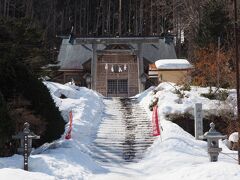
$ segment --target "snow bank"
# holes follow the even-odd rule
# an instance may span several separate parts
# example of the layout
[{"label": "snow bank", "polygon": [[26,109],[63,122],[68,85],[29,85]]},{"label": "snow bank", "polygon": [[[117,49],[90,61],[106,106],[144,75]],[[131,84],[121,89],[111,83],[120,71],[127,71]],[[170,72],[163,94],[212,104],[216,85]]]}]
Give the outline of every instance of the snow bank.
[{"label": "snow bank", "polygon": [[229,137],[228,140],[232,142],[238,142],[239,137],[238,136],[238,132],[236,132],[232,133]]},{"label": "snow bank", "polygon": [[[157,92],[156,95],[150,94],[151,98],[146,96],[145,98],[150,98],[150,100],[154,96],[158,97],[159,101],[158,102],[159,112],[163,117],[167,114],[179,113],[183,113],[187,112],[191,114],[193,114],[194,110],[194,107],[196,103],[202,103],[203,107],[203,112],[205,116],[210,114],[214,114],[216,115],[223,110],[227,109],[232,110],[234,109],[233,104],[229,101],[210,100],[210,99],[201,96],[202,93],[207,93],[209,92],[209,88],[204,88],[193,86],[192,86],[190,91],[181,91],[181,93],[185,95],[181,99],[177,93],[176,94],[176,89],[178,90],[181,88],[173,83],[165,82],[159,85],[159,86],[154,89],[158,91]],[[145,101],[141,101],[142,104],[146,107],[148,106],[149,102]]]},{"label": "snow bank", "polygon": [[[142,93],[136,96],[149,115],[149,121],[151,121],[152,112],[148,109],[151,99],[155,96],[159,98],[158,106],[159,108],[160,124],[164,130],[161,133],[161,137],[156,138],[153,144],[147,151],[144,158],[138,163],[103,166],[96,163],[92,158],[88,156],[88,146],[95,137],[104,107],[101,96],[97,93],[91,90],[85,88],[81,88],[70,84],[62,85],[57,83],[45,82],[45,85],[48,87],[55,102],[61,111],[66,122],[68,122],[68,111],[73,110],[73,125],[72,140],[66,141],[63,137],[58,141],[45,145],[41,154],[31,155],[29,159],[30,163],[30,172],[23,171],[15,168],[22,168],[22,156],[16,155],[6,158],[0,158],[0,179],[25,179],[64,179],[73,180],[77,179],[104,180],[122,180],[126,179],[151,180],[167,179],[172,180],[224,180],[228,179],[235,180],[240,180],[240,175],[239,166],[237,163],[237,152],[229,150],[220,140],[220,146],[223,150],[219,157],[219,162],[209,162],[209,158],[207,152],[207,143],[204,141],[197,140],[177,125],[169,121],[165,120],[165,115],[169,113],[175,113],[192,112],[195,102],[203,103],[203,110],[206,112],[217,113],[219,109],[234,105],[231,102],[235,102],[234,95],[229,96],[226,102],[222,102],[201,97],[200,94],[209,92],[207,88],[192,87],[191,91],[184,91],[184,97],[180,100],[175,91],[174,85],[169,83],[162,83],[157,87],[153,87]],[[157,94],[152,92],[157,89]],[[63,93],[65,99],[61,98]],[[68,123],[65,128],[68,129]]]},{"label": "snow bank", "polygon": [[[31,155],[29,158],[29,170],[32,172],[23,172],[14,168],[22,168],[23,161],[22,156],[18,155],[6,158],[0,158],[0,168],[12,168],[14,169],[3,169],[0,171],[3,176],[4,177],[6,172],[12,175],[12,179],[19,179],[17,175],[15,178],[16,172],[20,172],[22,176],[30,179],[31,176],[37,179],[53,179],[52,177],[59,179],[85,179],[93,173],[103,173],[108,171],[96,163],[88,154],[89,151],[88,146],[94,138],[99,124],[101,120],[101,116],[103,111],[104,105],[101,97],[95,92],[86,88],[79,87],[69,84],[63,85],[58,83],[48,82],[43,82],[48,88],[56,104],[60,110],[66,122],[69,122],[68,115],[69,111],[72,111],[73,115],[73,119],[72,140],[65,140],[65,135],[63,134],[62,138],[52,143],[47,143],[35,151],[35,155]],[[66,131],[67,131],[70,123],[66,123]],[[62,94],[67,98],[60,98]],[[45,175],[45,178],[43,174],[48,174],[49,176]]]},{"label": "snow bank", "polygon": [[189,69],[194,67],[185,59],[162,59],[157,61],[156,60],[155,64],[158,70],[159,69]]},{"label": "snow bank", "polygon": [[140,103],[144,106],[149,115],[149,119],[152,113],[149,109],[148,106],[153,96],[157,96],[159,98],[158,107],[159,107],[160,123],[163,129],[160,136],[148,150],[145,157],[142,162],[138,167],[134,167],[139,171],[144,171],[145,176],[138,179],[147,179],[152,180],[157,179],[192,180],[197,180],[201,179],[206,180],[219,180],[233,179],[235,180],[240,179],[239,165],[237,165],[237,152],[229,150],[220,140],[220,145],[223,149],[222,153],[220,154],[218,162],[209,162],[209,157],[207,153],[207,144],[205,141],[195,140],[195,138],[186,132],[179,126],[169,121],[165,120],[165,114],[169,113],[184,112],[193,108],[194,103],[199,102],[203,103],[203,107],[205,111],[216,111],[222,107],[220,102],[215,100],[209,100],[203,97],[200,97],[200,94],[209,90],[206,88],[192,87],[191,91],[186,93],[187,97],[183,97],[182,103],[177,103],[178,98],[174,93],[174,89],[173,84],[166,83],[162,83],[155,89],[159,91],[155,94],[152,92],[148,92],[146,96],[140,99]]},{"label": "snow bank", "polygon": [[[182,104],[177,103],[179,98],[175,96],[173,84],[163,83],[157,87],[152,87],[144,92],[136,96],[149,115],[149,121],[151,118],[152,113],[149,109],[149,104],[154,95],[160,99],[158,105],[159,107],[160,123],[163,129],[161,136],[157,138],[153,144],[148,150],[145,155],[145,158],[136,164],[132,164],[121,167],[111,167],[111,172],[107,174],[94,175],[91,179],[96,180],[128,180],[132,179],[145,180],[157,180],[161,179],[178,180],[225,180],[230,179],[236,180],[240,179],[239,165],[237,163],[237,153],[230,150],[220,141],[220,145],[223,150],[219,157],[219,162],[209,162],[209,157],[207,151],[207,143],[204,141],[196,140],[193,136],[186,132],[179,126],[169,121],[165,120],[165,113],[184,112],[190,108],[192,109],[195,102],[200,102],[205,103],[204,108],[207,112],[208,108],[209,108],[216,112],[218,105],[219,107],[218,101],[212,101],[200,96],[200,93],[204,93],[209,92],[207,88],[192,87],[191,91],[186,94],[190,97],[184,97]],[[156,94],[152,90],[159,90]]]},{"label": "snow bank", "polygon": [[34,180],[41,180],[39,179],[46,180],[54,180],[56,179],[52,176],[46,175],[48,174],[38,173],[29,172],[19,169],[14,169],[6,168],[2,168],[4,169],[0,169],[0,179],[3,180]]}]

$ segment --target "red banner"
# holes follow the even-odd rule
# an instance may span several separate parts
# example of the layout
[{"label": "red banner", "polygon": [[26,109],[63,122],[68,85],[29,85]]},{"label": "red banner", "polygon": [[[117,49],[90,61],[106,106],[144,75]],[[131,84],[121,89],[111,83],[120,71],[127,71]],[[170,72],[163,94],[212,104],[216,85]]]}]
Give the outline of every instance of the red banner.
[{"label": "red banner", "polygon": [[153,107],[152,120],[153,134],[153,136],[159,136],[160,134],[160,132],[158,120],[158,109],[157,105]]},{"label": "red banner", "polygon": [[69,114],[69,124],[70,122],[68,132],[66,134],[65,139],[70,139],[71,138],[72,124],[73,114],[72,116],[72,111],[70,111]]}]

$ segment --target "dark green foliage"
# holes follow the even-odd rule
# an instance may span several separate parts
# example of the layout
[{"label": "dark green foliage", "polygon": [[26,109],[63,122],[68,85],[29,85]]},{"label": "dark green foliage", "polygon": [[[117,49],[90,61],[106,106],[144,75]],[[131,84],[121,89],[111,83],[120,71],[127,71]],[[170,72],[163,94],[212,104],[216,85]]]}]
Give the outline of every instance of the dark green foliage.
[{"label": "dark green foliage", "polygon": [[189,83],[184,83],[184,85],[179,89],[182,91],[191,91],[191,87]]},{"label": "dark green foliage", "polygon": [[217,89],[217,90],[213,92],[211,88],[210,88],[208,93],[202,93],[201,96],[204,97],[208,98],[209,99],[214,100],[214,99],[216,100],[225,101],[227,98],[229,94],[227,90],[221,90]]},{"label": "dark green foliage", "polygon": [[225,101],[229,95],[228,91],[226,90],[219,90],[217,93],[217,99],[221,101]]},{"label": "dark green foliage", "polygon": [[176,113],[174,114],[168,114],[166,115],[166,119],[173,122],[177,124],[181,127],[186,131],[194,136],[194,120],[193,116],[189,113],[185,113],[181,114],[180,113]]},{"label": "dark green foliage", "polygon": [[[229,110],[222,110],[222,111],[217,114],[219,115],[214,115],[212,114],[204,117],[203,120],[203,132],[207,132],[210,129],[209,124],[212,122],[214,122],[216,126],[216,130],[222,133],[222,134],[229,135],[234,132],[235,129],[236,131],[236,127],[237,127],[233,112]],[[181,127],[186,131],[194,136],[195,134],[194,122],[194,118],[192,114],[186,112],[186,113],[181,114],[179,113],[170,114],[166,115],[166,119],[171,121],[177,124]]]},{"label": "dark green foliage", "polygon": [[185,94],[183,90],[181,89],[177,89],[179,88],[173,87],[175,88],[174,93],[177,94],[178,97],[180,98],[184,98]]},{"label": "dark green foliage", "polygon": [[[20,94],[28,100],[30,101],[31,105],[31,109],[38,115],[47,123],[46,128],[45,134],[41,138],[38,145],[39,145],[45,142],[50,142],[60,137],[64,131],[64,121],[54,103],[47,88],[43,84],[41,81],[34,77],[32,73],[28,71],[27,67],[21,63],[12,64],[12,71],[6,71],[9,69],[1,69],[0,72],[5,75],[4,78],[0,78],[0,82],[1,86],[0,90],[2,90],[8,98],[14,95],[15,93]],[[15,74],[15,79],[10,79],[11,75],[9,72]],[[13,89],[13,91],[10,90]]]},{"label": "dark green foliage", "polygon": [[16,77],[17,79],[14,68],[12,65],[12,61],[11,60],[3,59],[0,56],[0,83],[1,81],[0,91],[4,94],[5,98],[9,98],[13,93],[15,84],[16,82]]},{"label": "dark green foliage", "polygon": [[[23,107],[25,111],[30,113],[32,118],[35,116],[41,123],[34,126],[46,126],[45,133],[41,135],[41,139],[36,145],[38,146],[46,142],[50,142],[59,138],[63,134],[65,123],[54,103],[47,88],[43,84],[40,80],[38,80],[36,71],[45,63],[45,51],[42,46],[41,37],[41,32],[32,26],[30,21],[26,19],[18,20],[8,20],[0,19],[0,53],[1,51],[0,60],[0,90],[7,104],[13,104],[14,98],[17,97],[22,97],[28,101],[30,105]],[[8,139],[12,137],[10,136],[16,133],[14,130],[19,124],[17,120],[21,118],[15,118],[11,121],[7,121],[12,122],[11,126],[6,123],[7,128],[5,133]],[[5,116],[0,121],[6,121],[10,118],[6,117],[6,111],[10,116],[13,114],[17,115],[19,113],[14,113],[14,107],[8,107],[10,108],[0,112],[0,116]],[[0,137],[4,133],[0,131]],[[26,117],[26,121],[30,120],[30,115],[28,120]]]},{"label": "dark green foliage", "polygon": [[212,93],[202,93],[201,96],[207,98],[211,100],[216,99],[216,95]]},{"label": "dark green foliage", "polygon": [[6,103],[3,96],[1,92],[0,93],[0,133],[2,134],[11,135],[8,133],[10,133],[14,132],[14,128],[12,120],[10,119],[8,114],[7,107]]},{"label": "dark green foliage", "polygon": [[3,96],[1,92],[0,93],[0,137],[1,135],[0,142],[0,156],[4,156],[6,155],[4,151],[5,151],[4,146],[11,141],[11,135],[14,133],[15,129],[14,121],[9,117],[7,106]]},{"label": "dark green foliage", "polygon": [[29,19],[25,19],[15,20],[14,19],[8,20],[1,18],[0,19],[0,50],[2,53],[0,58],[5,59],[14,59],[18,62],[21,62],[28,66],[31,69],[36,71],[40,69],[40,67],[47,64],[46,57],[46,50],[44,45],[42,41],[42,35],[41,31],[34,27]]},{"label": "dark green foliage", "polygon": [[23,96],[29,100],[30,100],[32,108],[36,113],[37,114],[41,116],[47,123],[46,129],[46,133],[42,136],[41,141],[42,143],[48,141],[46,142],[50,142],[58,138],[62,135],[64,131],[65,123],[62,117],[59,112],[58,108],[55,105],[48,90],[41,81],[37,79],[29,72],[28,71],[25,66],[21,65],[20,65],[16,68],[16,72],[18,81],[17,85],[18,87],[22,92],[21,92]]},{"label": "dark green foliage", "polygon": [[226,11],[226,7],[227,5],[225,1],[219,0],[211,0],[206,3],[203,8],[199,26],[198,35],[196,40],[198,45],[201,47],[203,47],[211,43],[213,44],[217,44],[218,38],[218,37],[222,37],[221,38],[222,43],[227,40],[226,35],[227,37],[227,32],[230,28],[231,26],[231,22],[229,18],[228,12]]}]

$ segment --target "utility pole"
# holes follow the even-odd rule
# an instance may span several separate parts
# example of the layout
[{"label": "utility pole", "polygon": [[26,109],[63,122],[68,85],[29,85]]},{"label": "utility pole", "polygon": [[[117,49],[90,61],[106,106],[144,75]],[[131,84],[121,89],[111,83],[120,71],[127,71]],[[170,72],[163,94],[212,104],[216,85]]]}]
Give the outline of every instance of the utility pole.
[{"label": "utility pole", "polygon": [[217,86],[219,89],[220,85],[220,66],[219,68],[220,64],[220,58],[219,60],[220,56],[220,49],[221,43],[220,45],[221,41],[220,43],[220,37],[218,37],[218,45],[217,60]]},{"label": "utility pole", "polygon": [[238,27],[237,10],[237,0],[234,0],[234,29],[235,45],[235,53],[236,69],[236,83],[237,99],[237,113],[238,127],[238,163],[240,166],[240,105],[239,84],[239,63],[238,46]]},{"label": "utility pole", "polygon": [[121,4],[122,6],[121,0],[119,0],[119,7],[118,20],[118,32],[120,37],[121,35],[121,30],[122,32],[121,27],[121,20],[122,12],[121,14],[122,8]]}]

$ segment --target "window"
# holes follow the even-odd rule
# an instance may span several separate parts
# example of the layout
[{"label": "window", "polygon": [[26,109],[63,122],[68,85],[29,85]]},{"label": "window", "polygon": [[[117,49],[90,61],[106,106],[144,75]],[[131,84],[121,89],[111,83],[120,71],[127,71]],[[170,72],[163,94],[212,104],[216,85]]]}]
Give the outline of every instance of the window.
[{"label": "window", "polygon": [[108,80],[108,93],[111,94],[117,94],[117,80]]},{"label": "window", "polygon": [[108,94],[128,94],[128,80],[124,79],[118,79],[120,80],[114,79],[116,80],[108,80]]},{"label": "window", "polygon": [[123,94],[127,94],[128,92],[128,81],[126,80],[118,80],[118,92]]}]

